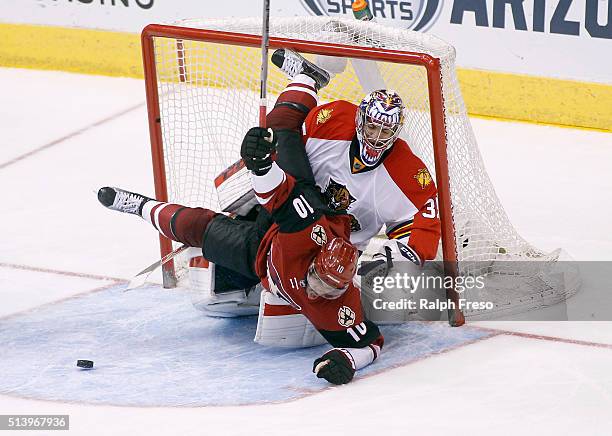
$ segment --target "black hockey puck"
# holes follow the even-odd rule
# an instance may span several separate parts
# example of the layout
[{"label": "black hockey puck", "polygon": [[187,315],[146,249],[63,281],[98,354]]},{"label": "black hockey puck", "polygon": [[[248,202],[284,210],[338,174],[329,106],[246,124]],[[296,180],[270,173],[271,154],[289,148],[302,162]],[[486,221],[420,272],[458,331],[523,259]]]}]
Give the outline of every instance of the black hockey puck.
[{"label": "black hockey puck", "polygon": [[86,360],[77,360],[77,366],[81,368],[89,369],[93,368],[94,363],[92,362],[94,361]]}]

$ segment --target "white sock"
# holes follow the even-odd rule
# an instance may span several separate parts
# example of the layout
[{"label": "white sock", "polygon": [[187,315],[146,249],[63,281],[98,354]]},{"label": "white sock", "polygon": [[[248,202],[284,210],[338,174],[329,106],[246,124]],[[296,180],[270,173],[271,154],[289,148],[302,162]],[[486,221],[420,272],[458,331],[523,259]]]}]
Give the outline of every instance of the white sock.
[{"label": "white sock", "polygon": [[161,202],[158,202],[154,200],[150,200],[146,202],[142,208],[141,217],[146,221],[151,224],[153,224],[151,214],[152,209],[156,206],[162,204]]}]

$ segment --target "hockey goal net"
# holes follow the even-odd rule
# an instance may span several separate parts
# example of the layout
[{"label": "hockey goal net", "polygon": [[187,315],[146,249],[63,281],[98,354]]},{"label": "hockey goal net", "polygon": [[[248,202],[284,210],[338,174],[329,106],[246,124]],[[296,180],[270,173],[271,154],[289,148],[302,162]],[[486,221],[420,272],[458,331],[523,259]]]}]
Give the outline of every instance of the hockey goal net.
[{"label": "hockey goal net", "polygon": [[[320,102],[343,99],[357,104],[366,93],[379,86],[397,91],[407,106],[406,123],[401,135],[435,176],[439,194],[439,205],[442,223],[442,257],[460,276],[486,276],[485,289],[466,291],[462,298],[491,301],[495,306],[487,311],[463,310],[466,316],[478,317],[524,311],[562,301],[578,289],[579,279],[556,274],[554,270],[561,252],[544,253],[527,243],[514,229],[497,197],[483,164],[460,91],[454,64],[455,52],[452,46],[433,36],[368,22],[326,17],[300,17],[296,18],[272,18],[270,22],[270,49],[288,47],[312,57],[322,55],[348,61],[320,93]],[[261,19],[212,19],[185,21],[172,26],[150,24],[142,33],[143,52],[157,199],[219,210],[219,202],[213,181],[218,174],[239,158],[239,148],[244,134],[250,127],[258,125]],[[271,65],[267,82],[270,103],[287,84],[287,78]],[[170,262],[164,267],[164,285],[172,287],[179,264]],[[164,255],[173,250],[171,242],[161,237],[161,248]]]}]

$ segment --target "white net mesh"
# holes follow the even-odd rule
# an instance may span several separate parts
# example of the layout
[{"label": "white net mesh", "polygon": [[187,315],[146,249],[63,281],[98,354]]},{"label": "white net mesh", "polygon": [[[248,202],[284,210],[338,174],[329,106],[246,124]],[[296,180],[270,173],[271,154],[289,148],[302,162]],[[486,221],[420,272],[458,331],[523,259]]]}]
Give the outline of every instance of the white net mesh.
[{"label": "white net mesh", "polygon": [[[334,43],[352,46],[378,47],[406,52],[425,53],[440,59],[441,63],[452,212],[461,274],[486,274],[488,286],[479,294],[464,294],[467,299],[486,299],[495,303],[495,309],[487,313],[521,311],[557,302],[574,293],[580,285],[551,280],[549,274],[561,252],[545,254],[530,245],[515,231],[497,197],[483,164],[460,91],[454,64],[455,52],[453,47],[433,36],[371,23],[324,17],[302,17],[298,18],[271,18],[270,36],[314,42]],[[260,50],[232,45],[163,37],[154,37],[154,47],[168,194],[171,201],[219,210],[219,203],[212,179],[239,158],[239,147],[245,131],[258,123]],[[407,106],[406,123],[401,136],[435,174],[427,77],[424,67],[399,63],[375,62],[379,77],[371,81],[367,70],[375,64],[351,61],[320,93],[321,102],[340,99],[358,103],[375,85],[398,91]],[[261,19],[185,20],[179,26],[261,35]],[[267,83],[270,102],[287,85],[287,78],[271,64]],[[519,291],[513,290],[518,276],[527,284]],[[505,260],[539,261],[512,264]],[[465,315],[483,315],[477,311],[468,311]]]}]

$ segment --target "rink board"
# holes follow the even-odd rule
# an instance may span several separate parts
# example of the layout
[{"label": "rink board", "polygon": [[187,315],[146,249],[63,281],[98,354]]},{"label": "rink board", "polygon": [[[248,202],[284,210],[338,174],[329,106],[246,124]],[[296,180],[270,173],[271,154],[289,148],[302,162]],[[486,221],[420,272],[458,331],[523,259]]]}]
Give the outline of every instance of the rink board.
[{"label": "rink board", "polygon": [[[192,307],[189,296],[185,292],[164,290],[156,286],[124,293],[121,286],[53,304],[19,315],[0,320],[0,341],[3,351],[0,361],[0,394],[46,400],[127,406],[211,406],[257,404],[289,401],[325,390],[329,385],[312,374],[312,362],[330,346],[293,350],[271,349],[253,343],[256,326],[255,317],[236,319],[218,319],[206,317]],[[381,359],[358,374],[354,381],[489,337],[490,333],[474,330],[468,327],[452,328],[444,323],[411,323],[399,326],[382,326],[386,344]],[[84,370],[76,367],[77,359],[94,360],[94,370]]]}]

